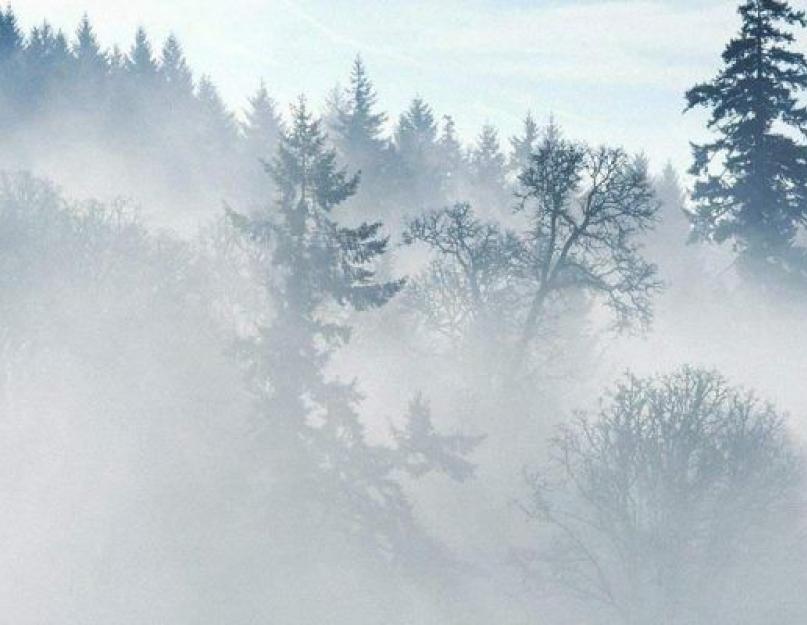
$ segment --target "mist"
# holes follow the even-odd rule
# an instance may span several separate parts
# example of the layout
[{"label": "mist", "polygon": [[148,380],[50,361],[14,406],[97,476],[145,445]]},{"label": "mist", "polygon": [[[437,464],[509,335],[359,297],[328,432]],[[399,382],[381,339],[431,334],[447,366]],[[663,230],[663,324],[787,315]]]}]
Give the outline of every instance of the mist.
[{"label": "mist", "polygon": [[[0,609],[12,623],[348,623],[668,625],[802,623],[807,619],[807,509],[805,494],[807,252],[807,128],[804,14],[786,3],[746,0],[737,7],[702,8],[727,51],[678,95],[688,122],[698,126],[690,158],[664,153],[655,135],[629,148],[601,140],[615,133],[606,115],[577,127],[549,107],[524,110],[518,122],[492,116],[469,133],[469,122],[417,94],[435,91],[429,77],[377,75],[361,47],[341,75],[318,75],[320,93],[281,102],[268,75],[234,107],[173,34],[158,42],[144,27],[107,48],[90,14],[66,33],[22,4],[0,9],[0,496],[0,545],[8,563],[0,574]],[[413,96],[401,110],[384,110],[377,84],[401,83]],[[573,55],[554,69],[584,83],[593,71]],[[507,22],[501,15],[478,44],[489,45]],[[487,107],[491,93],[468,92],[472,106]],[[160,23],[159,33],[181,32],[190,25]],[[665,103],[654,123],[675,124]],[[478,55],[461,39],[451,54]],[[490,69],[509,74],[502,56]],[[663,12],[642,13],[642,20],[664,19]]]}]

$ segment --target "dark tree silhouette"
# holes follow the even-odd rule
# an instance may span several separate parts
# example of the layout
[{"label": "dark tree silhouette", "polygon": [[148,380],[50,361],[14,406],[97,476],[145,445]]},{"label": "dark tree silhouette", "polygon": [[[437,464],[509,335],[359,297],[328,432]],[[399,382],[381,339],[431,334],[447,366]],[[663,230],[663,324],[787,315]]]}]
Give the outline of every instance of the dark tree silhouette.
[{"label": "dark tree silhouette", "polygon": [[807,124],[807,109],[799,97],[807,87],[807,59],[793,48],[794,36],[786,27],[807,25],[807,16],[780,0],[748,0],[739,6],[742,24],[739,34],[729,42],[723,54],[724,67],[711,82],[697,85],[687,93],[687,108],[704,107],[712,111],[708,125],[718,136],[713,142],[694,146],[694,161],[690,172],[698,177],[692,196],[697,203],[695,223],[699,235],[718,242],[732,240],[739,253],[740,269],[769,283],[790,279],[802,283],[807,275],[803,250],[795,245],[796,235],[807,219],[807,147],[802,136]]}]

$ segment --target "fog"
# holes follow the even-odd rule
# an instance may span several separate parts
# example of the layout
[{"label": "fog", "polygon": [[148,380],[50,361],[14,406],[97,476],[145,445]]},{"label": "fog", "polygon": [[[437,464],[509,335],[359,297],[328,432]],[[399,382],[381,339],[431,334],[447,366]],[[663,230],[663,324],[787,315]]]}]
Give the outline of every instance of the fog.
[{"label": "fog", "polygon": [[[0,545],[8,563],[0,573],[0,609],[9,623],[511,623],[664,625],[803,623],[807,617],[807,529],[804,472],[807,274],[803,227],[807,220],[807,110],[803,107],[807,65],[787,31],[802,33],[806,17],[785,4],[749,0],[733,15],[736,59],[726,52],[728,70],[680,95],[680,106],[707,111],[688,171],[648,159],[660,147],[600,145],[608,131],[560,125],[550,109],[525,111],[517,132],[506,136],[495,116],[471,135],[457,131],[467,123],[416,95],[403,111],[383,111],[375,85],[396,77],[375,75],[360,53],[340,76],[321,75],[326,102],[304,96],[280,103],[267,81],[232,109],[174,36],[156,42],[145,29],[107,49],[89,16],[67,34],[17,4],[0,10],[0,490]],[[755,60],[773,79],[748,88],[745,51],[763,24],[768,49],[794,47],[793,55]]]}]

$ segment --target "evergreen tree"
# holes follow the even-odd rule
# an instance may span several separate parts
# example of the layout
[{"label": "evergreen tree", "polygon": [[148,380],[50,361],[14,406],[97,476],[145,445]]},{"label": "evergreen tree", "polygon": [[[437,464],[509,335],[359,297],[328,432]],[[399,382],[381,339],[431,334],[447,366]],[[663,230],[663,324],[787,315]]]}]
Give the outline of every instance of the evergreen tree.
[{"label": "evergreen tree", "polygon": [[21,58],[25,42],[15,14],[10,6],[4,9],[0,6],[0,128],[8,125],[13,117],[12,113],[20,106],[20,99],[19,89],[22,78]]},{"label": "evergreen tree", "polygon": [[436,144],[437,128],[431,107],[419,95],[412,102],[409,108],[400,116],[395,133],[395,140],[400,168],[398,172],[398,182],[403,199],[415,208],[421,208],[442,203],[441,192],[440,155]]},{"label": "evergreen tree", "polygon": [[72,47],[72,51],[77,63],[77,68],[83,79],[93,76],[103,76],[107,69],[107,59],[100,46],[87,14],[85,13],[82,18],[76,31],[75,38],[75,42]]},{"label": "evergreen tree", "polygon": [[136,31],[135,40],[126,59],[125,63],[128,73],[138,81],[142,83],[152,83],[158,74],[158,69],[157,62],[154,56],[151,44],[144,29],[140,26]]},{"label": "evergreen tree", "polygon": [[511,150],[510,158],[508,164],[510,172],[517,176],[529,166],[531,156],[536,147],[540,137],[538,126],[530,112],[528,112],[523,122],[523,134],[520,136],[514,136],[510,138]]},{"label": "evergreen tree", "polygon": [[245,113],[245,119],[241,126],[243,140],[242,145],[244,160],[244,169],[249,175],[249,195],[254,197],[260,201],[272,192],[272,185],[270,177],[266,175],[265,168],[266,163],[277,150],[284,128],[282,117],[278,112],[275,102],[269,95],[264,82],[261,81],[258,89],[254,96],[249,99],[249,107]]},{"label": "evergreen tree", "polygon": [[180,42],[174,34],[170,34],[164,43],[160,57],[159,72],[168,88],[171,98],[181,98],[188,99],[193,95],[194,85],[192,73],[187,63]]},{"label": "evergreen tree", "polygon": [[419,96],[412,101],[408,110],[400,116],[395,135],[399,150],[403,153],[423,153],[431,149],[436,139],[437,129],[432,108]]},{"label": "evergreen tree", "polygon": [[87,109],[97,109],[101,104],[102,95],[109,71],[107,55],[103,52],[88,17],[85,12],[76,31],[72,51],[76,72],[71,81],[77,106]]},{"label": "evergreen tree", "polygon": [[234,143],[237,131],[233,115],[228,110],[220,96],[218,90],[208,76],[202,76],[199,82],[197,97],[201,118],[201,132],[204,139],[212,145],[223,146],[228,146]]},{"label": "evergreen tree", "polygon": [[43,107],[58,108],[58,100],[64,101],[64,88],[68,83],[74,59],[71,54],[67,40],[62,31],[55,31],[51,25],[45,21],[39,26],[32,28],[28,41],[23,53],[26,77],[24,82],[22,100],[26,105],[27,112],[41,111]]},{"label": "evergreen tree", "polygon": [[807,271],[802,253],[794,244],[799,227],[807,221],[807,146],[802,138],[807,122],[807,110],[798,97],[807,87],[807,59],[791,48],[795,39],[788,26],[807,26],[807,16],[780,0],[747,0],[738,7],[743,22],[739,34],[729,42],[723,54],[724,67],[712,82],[697,85],[687,93],[688,109],[701,106],[712,110],[708,126],[719,135],[713,142],[694,146],[694,161],[690,173],[699,177],[692,193],[697,205],[695,224],[699,235],[719,242],[732,239],[738,251],[741,269],[757,276],[790,276]]},{"label": "evergreen tree", "polygon": [[362,167],[372,162],[384,147],[385,143],[381,136],[386,118],[385,113],[373,111],[378,99],[360,56],[357,56],[354,61],[351,74],[349,87],[342,105],[338,111],[335,123],[335,143],[347,161],[353,165]]},{"label": "evergreen tree", "polygon": [[439,153],[443,171],[443,182],[442,187],[444,195],[450,200],[458,200],[465,184],[466,170],[466,163],[463,153],[462,146],[457,136],[455,123],[452,117],[444,114],[441,133],[438,142]]},{"label": "evergreen tree", "polygon": [[18,24],[16,16],[11,7],[9,6],[4,9],[0,8],[0,64],[4,64],[15,57],[20,54],[24,46],[24,36]]},{"label": "evergreen tree", "polygon": [[249,108],[245,114],[245,120],[241,127],[245,141],[245,147],[248,158],[253,160],[266,159],[275,152],[283,131],[283,121],[277,110],[275,101],[270,97],[263,80],[261,81],[258,89],[254,96],[249,99]]},{"label": "evergreen tree", "polygon": [[477,202],[487,210],[500,208],[506,195],[504,187],[505,164],[506,160],[501,150],[497,131],[491,124],[486,124],[481,131],[474,148],[471,153],[471,169],[473,185],[477,198]]},{"label": "evergreen tree", "polygon": [[[327,378],[324,370],[334,348],[348,339],[349,328],[327,320],[327,310],[335,306],[363,310],[384,305],[402,287],[401,281],[378,283],[371,265],[386,251],[387,239],[379,236],[380,223],[364,223],[353,229],[339,225],[332,213],[357,191],[358,177],[337,168],[335,151],[327,148],[320,121],[312,117],[303,98],[292,109],[292,126],[284,133],[276,157],[268,168],[278,192],[275,213],[248,217],[229,211],[233,224],[259,246],[269,248],[272,267],[266,267],[265,283],[278,303],[272,326],[261,329],[260,339],[249,349],[256,391],[261,396],[261,409],[273,422],[274,453],[280,457],[286,475],[295,475],[294,498],[311,498],[306,505],[324,506],[323,516],[358,537],[363,547],[374,546],[391,556],[415,556],[418,544],[410,541],[417,533],[406,501],[392,473],[396,466],[403,466],[391,450],[368,445],[356,408],[359,397],[353,385]],[[411,469],[420,473],[424,467],[419,464]]]}]

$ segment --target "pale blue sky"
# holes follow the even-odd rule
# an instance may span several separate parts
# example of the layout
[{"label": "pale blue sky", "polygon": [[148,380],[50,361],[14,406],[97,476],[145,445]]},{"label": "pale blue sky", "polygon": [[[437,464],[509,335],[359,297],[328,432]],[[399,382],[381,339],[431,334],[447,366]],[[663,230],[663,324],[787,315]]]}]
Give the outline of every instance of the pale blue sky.
[{"label": "pale blue sky", "polygon": [[137,0],[17,0],[13,5],[26,28],[45,17],[58,26],[71,32],[83,12],[88,11],[105,46],[117,42],[128,48],[136,25],[144,25],[157,44],[172,30],[181,38],[196,73],[210,73],[231,106],[241,108],[262,76],[276,99],[284,105],[302,91],[319,104],[337,81],[345,82],[353,56],[361,52],[379,92],[381,105],[395,118],[416,92],[428,100],[437,114],[452,113],[463,136],[470,139],[484,122],[493,122],[505,137],[516,131],[527,108],[542,120],[553,114],[570,136],[625,146],[632,151],[645,151],[656,168],[669,158],[681,169],[688,164],[688,140],[702,136],[703,114],[681,115],[685,88],[715,73],[723,46],[738,25],[735,0],[383,0]]}]

